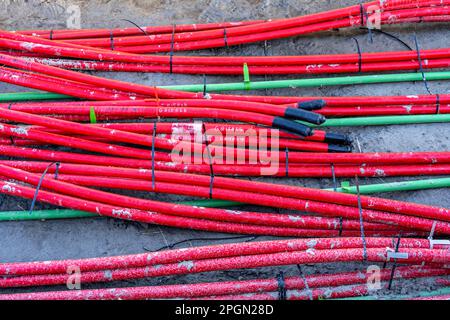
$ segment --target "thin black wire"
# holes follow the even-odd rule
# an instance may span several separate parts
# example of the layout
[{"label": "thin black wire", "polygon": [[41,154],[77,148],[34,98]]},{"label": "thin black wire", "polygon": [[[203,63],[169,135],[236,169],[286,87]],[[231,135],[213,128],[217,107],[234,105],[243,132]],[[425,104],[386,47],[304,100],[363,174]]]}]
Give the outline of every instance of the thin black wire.
[{"label": "thin black wire", "polygon": [[[394,34],[389,33],[382,30],[376,29],[370,29],[371,31],[384,35],[393,39],[397,41],[407,48],[408,50],[413,51],[415,50],[404,41],[399,38],[399,37],[394,35]],[[369,28],[364,27],[360,27],[361,30],[369,30]]]},{"label": "thin black wire", "polygon": [[363,245],[363,257],[364,261],[367,261],[367,249],[365,236],[364,229],[363,220],[362,207],[360,190],[359,185],[359,181],[358,176],[355,176],[356,182],[357,198],[358,202],[359,218],[360,225],[361,237]]},{"label": "thin black wire", "polygon": [[51,166],[56,164],[59,162],[51,162],[46,168],[40,178],[36,187],[36,188],[29,211],[29,215],[31,215],[34,209],[38,194],[42,184],[43,180]]},{"label": "thin black wire", "polygon": [[297,265],[297,268],[299,272],[300,276],[302,279],[305,285],[305,288],[308,293],[309,299],[312,300],[313,300],[312,290],[310,288],[307,280],[306,277],[305,277],[301,267],[298,263]]},{"label": "thin black wire", "polygon": [[207,92],[207,79],[206,74],[203,74],[203,98],[206,98]]},{"label": "thin black wire", "polygon": [[285,149],[285,175],[288,179],[289,175],[289,150],[287,146]]},{"label": "thin black wire", "polygon": [[215,178],[213,166],[213,161],[209,146],[208,139],[206,132],[206,127],[204,123],[202,123],[203,139],[204,137],[207,152],[209,161],[210,171],[210,181],[209,198],[212,199],[213,197],[214,178]]},{"label": "thin black wire", "polygon": [[351,38],[355,41],[357,47],[358,57],[358,72],[361,73],[362,69],[362,53],[360,45],[358,40],[354,37]]},{"label": "thin black wire", "polygon": [[147,36],[149,35],[146,31],[142,29],[139,25],[132,21],[127,19],[120,19],[122,20],[130,23],[137,27],[141,32]]},{"label": "thin black wire", "polygon": [[[366,23],[368,23],[369,19],[368,13],[367,12],[364,8],[363,4],[361,3],[360,2],[360,7],[361,23],[361,27],[365,26],[364,25],[364,18],[366,18]],[[370,43],[373,43],[373,38],[372,29],[367,27],[365,28],[369,31],[368,32]]]},{"label": "thin black wire", "polygon": [[276,278],[277,279],[278,287],[278,300],[286,300],[287,296],[285,281],[284,277],[284,273],[281,271],[280,271]]},{"label": "thin black wire", "polygon": [[436,114],[440,114],[440,105],[441,107],[440,100],[440,95],[438,94],[436,94]]},{"label": "thin black wire", "polygon": [[414,34],[413,38],[415,43],[418,60],[419,65],[419,69],[422,75],[422,79],[426,89],[429,94],[432,94],[427,81],[426,76],[423,69],[423,65],[421,57],[420,50],[417,38],[418,37]]},{"label": "thin black wire", "polygon": [[114,39],[113,30],[110,30],[110,42],[111,50],[114,51],[115,49],[114,43]]},{"label": "thin black wire", "polygon": [[171,40],[170,58],[170,74],[174,73],[173,72],[173,62],[174,48],[174,44],[175,38],[174,40],[175,34],[176,24],[173,24]]},{"label": "thin black wire", "polygon": [[210,238],[193,238],[187,239],[180,241],[167,245],[155,250],[151,250],[145,247],[143,248],[145,251],[154,252],[158,252],[167,249],[172,249],[177,246],[181,244],[196,241],[216,241],[235,240],[249,238],[251,238],[243,242],[250,242],[258,238],[260,236],[238,236],[234,237],[230,237]]},{"label": "thin black wire", "polygon": [[[397,266],[397,258],[394,258],[394,263],[391,270],[390,278],[388,286],[388,289],[391,290],[392,285],[396,268]],[[399,232],[399,233],[395,250],[395,251],[397,254],[399,249],[401,238],[401,232]]]},{"label": "thin black wire", "polygon": [[228,43],[227,33],[227,29],[225,27],[224,30],[224,41],[225,47],[228,49],[229,48]]},{"label": "thin black wire", "polygon": [[152,146],[151,150],[152,162],[152,168],[151,166],[152,172],[152,186],[153,192],[155,189],[155,144],[157,128],[157,123],[155,120],[152,136]]}]

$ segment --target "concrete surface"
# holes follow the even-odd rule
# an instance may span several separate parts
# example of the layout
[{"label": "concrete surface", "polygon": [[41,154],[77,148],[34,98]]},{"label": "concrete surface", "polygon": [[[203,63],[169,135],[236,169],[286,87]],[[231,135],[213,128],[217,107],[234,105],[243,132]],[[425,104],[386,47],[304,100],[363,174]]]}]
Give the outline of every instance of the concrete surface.
[{"label": "concrete surface", "polygon": [[[36,1],[20,1],[0,1],[0,27],[9,30],[40,28],[50,29],[65,28],[67,16],[66,7],[75,4],[81,8],[81,28],[101,28],[129,26],[123,19],[130,19],[141,25],[155,25],[188,23],[289,17],[347,6],[359,2],[354,0],[336,1],[303,0],[299,1],[279,0],[225,0],[173,1],[154,0]],[[169,243],[191,238],[213,238],[230,236],[154,226],[145,226],[135,223],[128,223],[106,218],[94,218],[79,220],[0,223],[0,262],[27,261],[54,259],[79,258],[140,253],[145,249],[154,250]],[[362,151],[437,151],[450,150],[450,132],[448,124],[428,124],[401,126],[349,128],[340,129],[359,141]],[[374,43],[370,44],[366,35],[362,30],[328,32],[305,37],[300,37],[268,42],[268,52],[272,55],[338,53],[347,53],[356,51],[352,37],[358,38],[364,52],[404,49],[399,43],[378,34],[374,35]],[[329,96],[352,95],[381,95],[426,94],[424,84],[420,83],[369,85],[266,91],[269,95],[320,95]],[[241,279],[250,279],[258,276],[273,277],[282,269],[289,274],[296,274],[297,268],[287,267],[225,272],[114,283],[115,286]],[[449,46],[450,30],[446,25],[406,25],[384,28],[412,45],[412,37],[415,32],[422,48],[436,48]],[[202,78],[194,76],[150,74],[101,73],[102,76],[152,85],[167,84],[200,83]],[[446,189],[388,194],[381,196],[413,202],[450,207],[450,191]],[[263,55],[263,44],[256,44],[241,47],[203,51],[202,54]],[[306,266],[302,269],[307,274],[347,270],[363,270],[365,266],[350,264],[326,266]],[[329,187],[333,184],[327,179],[283,179],[278,182],[313,187]],[[404,286],[394,286],[394,292],[411,293],[417,290],[432,289],[432,285],[424,281],[414,281]],[[1,205],[1,211],[29,208],[30,202],[6,197]],[[449,82],[431,82],[430,87],[434,93],[450,93]],[[0,92],[27,91],[13,86],[0,84]],[[183,245],[200,245],[234,241],[192,241]],[[182,197],[144,195],[151,199],[178,200]],[[232,77],[216,77],[210,76],[207,82],[232,81]],[[399,180],[387,179],[364,179],[363,183]],[[87,285],[82,288],[97,287],[94,285]],[[37,209],[47,207],[38,205]]]}]

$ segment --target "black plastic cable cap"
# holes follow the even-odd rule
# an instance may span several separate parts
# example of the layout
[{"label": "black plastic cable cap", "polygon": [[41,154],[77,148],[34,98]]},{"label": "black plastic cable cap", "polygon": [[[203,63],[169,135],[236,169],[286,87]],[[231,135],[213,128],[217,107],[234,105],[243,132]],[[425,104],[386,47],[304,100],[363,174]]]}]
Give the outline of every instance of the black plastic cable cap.
[{"label": "black plastic cable cap", "polygon": [[335,153],[347,153],[352,151],[352,146],[346,146],[330,144],[328,147],[328,152]]},{"label": "black plastic cable cap", "polygon": [[285,112],[285,117],[288,118],[293,118],[293,119],[305,121],[309,123],[316,124],[320,125],[326,121],[326,118],[322,115],[309,111],[308,111],[301,109],[292,108],[288,107]]},{"label": "black plastic cable cap", "polygon": [[280,117],[275,117],[275,118],[272,124],[273,127],[276,128],[292,133],[294,133],[303,136],[308,136],[312,135],[313,131],[311,128],[303,124],[295,122],[291,120]]},{"label": "black plastic cable cap", "polygon": [[321,99],[316,99],[318,100],[313,100],[301,102],[298,103],[298,108],[306,110],[318,110],[326,106],[327,102],[325,100]]},{"label": "black plastic cable cap", "polygon": [[337,133],[331,133],[327,132],[325,136],[325,141],[340,144],[346,144],[350,145],[352,142],[352,141],[349,136],[343,134]]}]

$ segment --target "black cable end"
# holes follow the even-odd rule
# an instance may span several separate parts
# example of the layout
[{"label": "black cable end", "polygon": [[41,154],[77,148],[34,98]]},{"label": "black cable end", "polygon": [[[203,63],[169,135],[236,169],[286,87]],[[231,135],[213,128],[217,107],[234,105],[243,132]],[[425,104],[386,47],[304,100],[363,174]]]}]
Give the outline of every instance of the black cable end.
[{"label": "black cable end", "polygon": [[327,132],[325,136],[325,141],[338,144],[342,144],[351,145],[352,143],[352,141],[350,137],[346,135],[337,133],[331,133]]},{"label": "black cable end", "polygon": [[319,100],[315,100],[300,102],[297,104],[298,108],[306,110],[318,110],[326,106],[327,102],[326,101],[322,99],[317,99]]},{"label": "black cable end", "polygon": [[287,107],[284,115],[286,118],[290,118],[303,121],[314,124],[318,124],[319,125],[325,122],[326,118],[322,115],[309,111],[308,111],[301,109]]},{"label": "black cable end", "polygon": [[272,124],[273,127],[285,131],[303,136],[308,136],[312,135],[313,131],[311,128],[303,124],[295,122],[291,120],[280,117],[275,117]]},{"label": "black cable end", "polygon": [[347,153],[352,152],[352,146],[346,146],[330,144],[328,147],[328,152],[333,153]]}]

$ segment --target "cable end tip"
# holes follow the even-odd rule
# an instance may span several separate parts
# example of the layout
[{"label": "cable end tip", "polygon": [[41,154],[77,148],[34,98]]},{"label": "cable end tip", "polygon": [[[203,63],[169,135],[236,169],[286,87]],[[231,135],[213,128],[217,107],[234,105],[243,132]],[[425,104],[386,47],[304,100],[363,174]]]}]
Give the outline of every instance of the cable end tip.
[{"label": "cable end tip", "polygon": [[347,146],[331,144],[328,147],[328,152],[333,153],[347,153],[352,152],[353,148],[354,147],[350,146],[346,145]]},{"label": "cable end tip", "polygon": [[347,135],[338,133],[331,133],[327,132],[325,136],[325,141],[338,144],[350,145],[351,147],[352,143],[352,139]]},{"label": "cable end tip", "polygon": [[322,115],[317,113],[301,109],[293,108],[288,108],[287,107],[285,112],[284,117],[297,120],[304,121],[310,123],[319,125],[325,122],[326,118]]},{"label": "cable end tip", "polygon": [[321,109],[326,106],[327,102],[325,100],[321,99],[317,99],[317,100],[306,101],[300,102],[297,104],[298,108],[306,110],[317,110]]},{"label": "cable end tip", "polygon": [[313,133],[313,129],[303,124],[287,119],[280,117],[276,117],[274,118],[272,126],[279,129],[305,137],[306,136],[311,136]]}]

